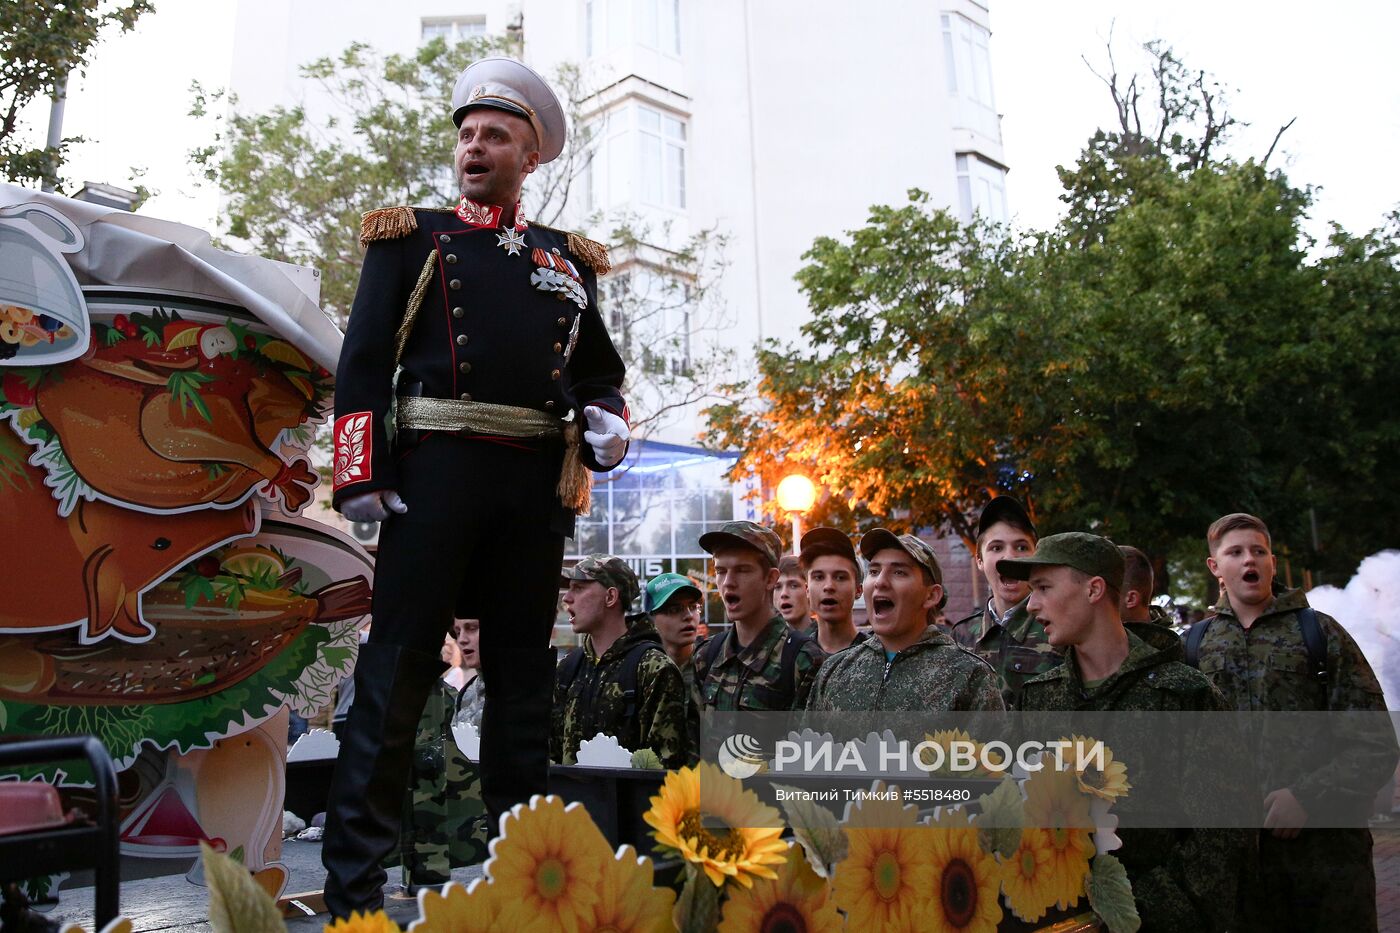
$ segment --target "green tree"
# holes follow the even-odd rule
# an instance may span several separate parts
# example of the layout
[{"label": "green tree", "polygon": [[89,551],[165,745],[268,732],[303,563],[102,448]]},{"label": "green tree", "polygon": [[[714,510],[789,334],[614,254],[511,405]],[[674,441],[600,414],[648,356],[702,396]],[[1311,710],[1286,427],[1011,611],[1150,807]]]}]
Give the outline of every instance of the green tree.
[{"label": "green tree", "polygon": [[1214,86],[1154,44],[1156,92],[1170,121],[1210,112],[1197,135],[1139,131],[1132,104],[1126,125],[1094,135],[1077,165],[1061,171],[1068,211],[1056,229],[1018,238],[1001,228],[962,225],[916,191],[904,207],[872,207],[866,227],[815,242],[797,279],[813,311],[801,346],[769,346],[760,353],[757,393],[712,410],[712,440],[744,450],[739,466],[770,480],[799,465],[833,493],[814,516],[912,527],[937,526],[970,538],[976,508],[999,490],[1030,500],[1043,531],[1092,528],[1161,556],[1202,537],[1211,519],[1234,509],[1257,512],[1273,525],[1281,547],[1307,566],[1353,569],[1358,558],[1396,540],[1393,509],[1357,509],[1356,492],[1373,486],[1394,449],[1400,418],[1384,404],[1400,387],[1400,377],[1382,361],[1397,350],[1396,226],[1355,239],[1339,230],[1315,261],[1301,226],[1310,197],[1262,162],[1220,157],[1222,108],[1189,105]]},{"label": "green tree", "polygon": [[101,36],[115,26],[121,33],[131,30],[139,17],[155,8],[149,0],[10,0],[0,5],[0,172],[6,180],[18,183],[59,183],[58,173],[69,147],[85,140],[81,137],[64,138],[59,146],[52,148],[32,146],[30,129],[20,122],[21,111],[31,102],[51,97],[72,71],[83,72],[91,50]]}]

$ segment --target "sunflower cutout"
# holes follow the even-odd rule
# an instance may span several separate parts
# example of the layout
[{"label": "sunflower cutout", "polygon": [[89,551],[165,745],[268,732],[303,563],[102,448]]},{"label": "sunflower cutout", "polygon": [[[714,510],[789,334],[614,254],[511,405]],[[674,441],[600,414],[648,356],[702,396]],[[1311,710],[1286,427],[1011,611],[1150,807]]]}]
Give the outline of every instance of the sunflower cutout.
[{"label": "sunflower cutout", "polygon": [[611,933],[674,933],[675,925],[672,915],[676,895],[668,888],[653,887],[653,866],[650,860],[639,856],[632,846],[622,846],[615,857],[605,863],[597,902],[590,917],[583,925],[584,930]]},{"label": "sunflower cutout", "polygon": [[920,821],[917,806],[902,804],[899,794],[894,794],[890,800],[889,790],[895,789],[879,781],[874,781],[870,794],[861,796],[847,804],[841,825],[848,827],[913,827]]},{"label": "sunflower cutout", "polygon": [[1001,881],[1007,904],[1015,915],[1024,921],[1031,922],[1039,920],[1058,899],[1052,876],[1055,859],[1055,852],[1048,833],[1042,828],[1026,828],[1021,831],[1020,842],[1012,855],[1000,863]]},{"label": "sunflower cutout", "polygon": [[1066,908],[1074,904],[1083,896],[1089,869],[1089,859],[1096,853],[1091,831],[1094,825],[1090,813],[1089,797],[1079,792],[1075,772],[1055,770],[1051,759],[1044,759],[1045,766],[1031,775],[1025,786],[1025,826],[1044,829],[1048,834],[1053,855],[1048,883],[1053,888],[1058,906]]},{"label": "sunflower cutout", "polygon": [[488,933],[501,928],[496,925],[498,911],[494,894],[494,888],[481,879],[476,879],[468,889],[455,882],[446,885],[440,890],[425,890],[419,893],[420,918],[408,927],[408,933]]},{"label": "sunflower cutout", "polygon": [[[1067,766],[1075,770],[1079,790],[1110,802],[1127,795],[1132,785],[1128,782],[1126,765],[1121,761],[1114,760],[1112,752],[1107,746],[1091,738],[1076,735],[1071,739],[1061,739],[1071,745],[1063,752]],[[1098,754],[1098,749],[1102,749],[1102,758]],[[1081,761],[1085,762],[1085,767],[1080,768]]]},{"label": "sunflower cutout", "polygon": [[401,929],[382,909],[371,913],[353,912],[350,917],[337,920],[325,926],[322,933],[402,933]]},{"label": "sunflower cutout", "polygon": [[780,838],[783,827],[778,811],[762,803],[755,794],[708,762],[701,762],[697,767],[668,772],[659,794],[651,798],[651,809],[643,815],[660,847],[678,854],[688,862],[699,866],[717,887],[730,878],[747,888],[757,878],[776,878],[773,866],[783,861],[786,845]]},{"label": "sunflower cutout", "polygon": [[799,846],[793,845],[788,848],[784,862],[778,867],[776,879],[756,881],[750,889],[737,889],[731,893],[724,905],[718,933],[840,933],[844,928],[844,921],[829,897],[830,892],[825,881],[816,874],[807,862]]},{"label": "sunflower cutout", "polygon": [[[970,777],[1004,773],[1007,763],[998,751],[984,752],[983,744],[972,739],[966,731],[961,729],[938,730],[931,734],[925,733],[924,741],[942,747],[941,764],[936,768],[932,767],[939,759],[932,749],[920,749],[919,759],[923,766],[934,774]],[[955,741],[971,744],[975,764],[971,770],[954,770],[951,765],[952,757],[952,745]],[[983,756],[994,766],[991,771],[983,766]]]},{"label": "sunflower cutout", "polygon": [[835,904],[846,913],[850,928],[857,930],[901,931],[917,929],[933,895],[933,878],[926,826],[848,825],[846,830],[849,847],[848,856],[836,867],[832,885]]},{"label": "sunflower cutout", "polygon": [[602,873],[612,850],[583,807],[577,803],[566,805],[557,797],[534,796],[528,806],[518,804],[502,821],[502,836],[491,843],[491,857],[484,867],[498,911],[497,923],[500,929],[515,931],[580,931],[597,904]]},{"label": "sunflower cutout", "polygon": [[963,810],[944,811],[925,833],[931,852],[933,894],[923,928],[940,933],[995,933],[1003,915],[999,901],[1000,873],[994,857],[982,849],[976,828],[970,825],[967,815]]}]

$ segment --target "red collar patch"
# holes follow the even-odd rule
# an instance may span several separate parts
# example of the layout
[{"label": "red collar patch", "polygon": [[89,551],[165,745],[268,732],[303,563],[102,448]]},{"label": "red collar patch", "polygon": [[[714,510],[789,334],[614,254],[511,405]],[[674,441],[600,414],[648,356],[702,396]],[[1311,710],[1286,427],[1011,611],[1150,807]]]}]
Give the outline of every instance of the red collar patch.
[{"label": "red collar patch", "polygon": [[[498,228],[500,221],[503,210],[500,206],[481,204],[462,196],[455,211],[456,215],[465,223],[474,228]],[[524,230],[528,227],[521,204],[517,202],[515,209],[516,222],[513,230]]]}]

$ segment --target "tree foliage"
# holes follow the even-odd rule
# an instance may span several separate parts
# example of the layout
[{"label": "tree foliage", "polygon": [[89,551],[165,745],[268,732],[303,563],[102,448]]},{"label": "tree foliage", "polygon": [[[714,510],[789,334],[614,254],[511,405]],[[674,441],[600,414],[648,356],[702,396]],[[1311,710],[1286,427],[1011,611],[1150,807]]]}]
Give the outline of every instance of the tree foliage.
[{"label": "tree foliage", "polygon": [[1358,238],[1338,229],[1317,258],[1301,228],[1310,197],[1261,161],[1221,158],[1218,146],[1232,120],[1199,102],[1213,85],[1152,44],[1163,125],[1207,115],[1195,134],[1139,129],[1138,98],[1109,83],[1123,124],[1094,135],[1075,167],[1061,170],[1067,213],[1056,229],[1018,238],[1001,228],[961,224],[915,190],[906,205],[872,207],[867,224],[842,239],[818,238],[797,277],[813,312],[801,346],[770,346],[761,352],[757,394],[711,410],[712,439],[745,451],[737,470],[755,470],[768,481],[799,466],[831,493],[814,517],[906,527],[938,526],[971,539],[977,508],[998,491],[1029,499],[1043,532],[1090,528],[1163,556],[1187,539],[1201,542],[1208,522],[1228,511],[1251,510],[1269,521],[1281,546],[1309,566],[1350,573],[1357,559],[1395,541],[1399,509],[1367,494],[1400,451],[1400,418],[1387,403],[1400,391],[1400,375],[1384,362],[1400,351],[1397,221]]},{"label": "tree foliage", "polygon": [[58,184],[58,172],[68,148],[84,139],[70,136],[54,149],[32,146],[31,131],[20,122],[21,113],[30,102],[51,97],[72,71],[84,72],[89,53],[101,36],[116,27],[121,33],[131,30],[140,16],[155,9],[149,0],[10,0],[0,5],[0,175],[10,182]]}]

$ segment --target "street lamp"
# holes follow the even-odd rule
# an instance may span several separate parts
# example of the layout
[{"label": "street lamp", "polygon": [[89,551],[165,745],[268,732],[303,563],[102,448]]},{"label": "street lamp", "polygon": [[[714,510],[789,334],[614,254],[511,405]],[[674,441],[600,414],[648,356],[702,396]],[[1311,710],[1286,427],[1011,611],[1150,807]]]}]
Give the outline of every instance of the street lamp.
[{"label": "street lamp", "polygon": [[783,478],[777,488],[777,497],[780,508],[787,512],[791,520],[793,528],[793,550],[794,556],[799,553],[802,530],[801,525],[802,514],[811,508],[816,500],[816,488],[812,481],[804,475],[793,473]]}]

